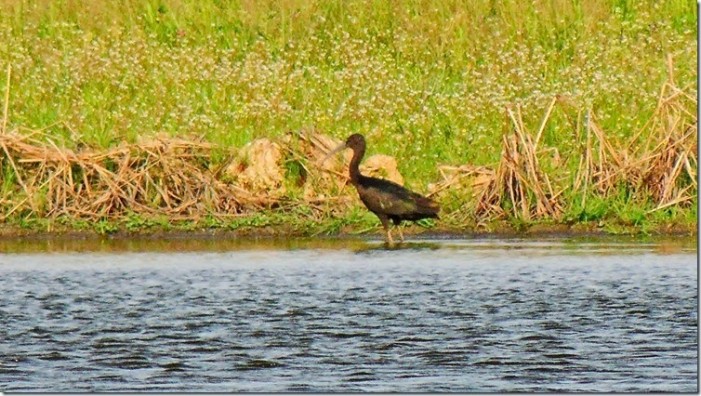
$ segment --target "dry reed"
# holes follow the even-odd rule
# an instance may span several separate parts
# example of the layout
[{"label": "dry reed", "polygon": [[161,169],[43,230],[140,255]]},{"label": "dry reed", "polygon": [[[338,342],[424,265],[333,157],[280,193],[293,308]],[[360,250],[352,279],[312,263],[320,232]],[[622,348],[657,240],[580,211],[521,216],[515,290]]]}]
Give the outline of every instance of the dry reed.
[{"label": "dry reed", "polygon": [[[672,61],[668,58],[669,78],[660,91],[658,105],[652,117],[627,141],[611,139],[601,126],[592,108],[583,111],[566,97],[556,97],[552,99],[543,116],[537,131],[531,134],[525,127],[520,107],[506,107],[506,114],[510,132],[503,135],[501,159],[495,166],[478,166],[467,164],[460,166],[444,165],[438,166],[443,180],[433,185],[432,194],[442,195],[448,189],[466,189],[465,179],[472,194],[464,194],[465,203],[449,215],[453,220],[466,222],[473,213],[477,226],[491,220],[517,218],[527,221],[542,219],[560,220],[568,203],[574,203],[573,197],[580,194],[581,210],[585,207],[588,195],[608,198],[624,189],[635,203],[643,206],[650,200],[654,206],[648,213],[676,205],[688,205],[697,195],[697,170],[698,166],[696,100],[688,93],[689,87],[681,89],[674,84]],[[574,152],[569,155],[579,160],[572,178],[569,168],[555,162],[545,170],[542,161],[552,160],[552,153],[559,155],[554,147],[538,148],[543,132],[556,106],[570,120],[576,139],[584,143],[580,144],[581,152]],[[563,201],[563,196],[568,196],[568,202]],[[469,203],[466,199],[473,199],[475,203]]]},{"label": "dry reed", "polygon": [[[142,215],[164,215],[171,219],[199,220],[205,216],[223,217],[247,214],[266,208],[301,205],[315,209],[314,219],[342,212],[358,202],[346,179],[350,153],[346,152],[342,160],[319,161],[341,141],[313,130],[292,132],[278,142],[265,140],[241,149],[233,158],[230,173],[223,172],[224,165],[212,171],[211,156],[214,146],[203,141],[161,136],[104,150],[83,146],[76,150],[60,147],[43,131],[7,129],[8,83],[0,132],[0,167],[3,187],[0,199],[0,221],[15,216],[55,217],[60,216],[82,219],[115,219],[134,213]],[[439,165],[442,180],[432,185],[430,194],[441,201],[447,192],[455,192],[464,205],[443,216],[454,223],[468,224],[473,217],[477,225],[493,220],[515,218],[527,221],[547,219],[560,220],[573,196],[581,195],[582,210],[589,196],[609,197],[624,188],[636,203],[653,202],[649,213],[675,205],[688,205],[697,195],[697,135],[696,98],[675,85],[670,58],[669,78],[660,91],[657,108],[648,122],[626,141],[610,139],[591,108],[584,110],[562,97],[552,98],[536,130],[528,131],[519,106],[505,108],[508,132],[503,135],[501,157],[495,165]],[[570,157],[580,157],[576,167],[561,166],[556,147],[542,147],[543,134],[556,108],[567,117],[580,141],[581,152],[568,153]],[[293,196],[285,189],[286,167],[297,166],[297,185],[303,193]],[[368,171],[387,171],[397,164],[389,157]],[[8,67],[8,82],[12,70]]]},{"label": "dry reed", "polygon": [[244,190],[218,180],[207,167],[211,147],[208,143],[161,137],[139,144],[124,145],[105,151],[86,149],[78,151],[58,147],[50,138],[39,133],[23,134],[13,131],[0,135],[0,146],[5,154],[1,160],[10,164],[13,177],[21,187],[21,191],[14,190],[2,197],[3,219],[17,213],[42,217],[66,216],[91,219],[118,217],[128,213],[163,214],[176,218],[198,218],[207,214],[222,215],[241,213],[245,205],[260,204]]}]

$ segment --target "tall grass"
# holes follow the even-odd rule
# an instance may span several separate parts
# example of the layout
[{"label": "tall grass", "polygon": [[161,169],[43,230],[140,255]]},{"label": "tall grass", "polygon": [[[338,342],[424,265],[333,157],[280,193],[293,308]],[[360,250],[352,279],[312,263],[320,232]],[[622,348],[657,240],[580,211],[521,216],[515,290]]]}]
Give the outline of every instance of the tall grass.
[{"label": "tall grass", "polygon": [[[370,154],[380,152],[399,157],[399,167],[412,187],[420,189],[439,176],[438,164],[496,164],[501,156],[506,106],[520,106],[526,129],[537,130],[543,111],[555,95],[564,97],[578,109],[594,109],[601,128],[620,141],[632,137],[656,111],[660,87],[668,79],[667,56],[673,57],[675,85],[696,97],[696,3],[689,0],[598,1],[556,0],[538,2],[516,1],[417,1],[313,1],[303,0],[263,1],[122,0],[0,1],[0,71],[12,66],[8,128],[42,129],[62,145],[108,148],[157,134],[203,138],[225,150],[261,137],[280,138],[288,130],[312,127],[340,138],[359,131],[368,137]],[[582,143],[573,138],[571,120],[556,111],[542,133],[542,144],[573,152]],[[4,92],[7,82],[0,78],[0,92]]]}]

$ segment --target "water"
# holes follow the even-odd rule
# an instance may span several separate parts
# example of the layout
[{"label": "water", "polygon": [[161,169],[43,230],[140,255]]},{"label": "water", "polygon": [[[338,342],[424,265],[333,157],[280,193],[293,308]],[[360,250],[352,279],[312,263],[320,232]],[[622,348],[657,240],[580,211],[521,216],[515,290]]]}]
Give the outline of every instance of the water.
[{"label": "water", "polygon": [[390,251],[378,242],[354,241],[314,242],[175,241],[68,242],[0,243],[0,267],[0,391],[213,391],[217,392],[264,391],[350,392],[361,391],[481,392],[538,391],[625,392],[698,392],[698,292],[695,242],[681,243],[545,240],[458,240],[414,242]]}]

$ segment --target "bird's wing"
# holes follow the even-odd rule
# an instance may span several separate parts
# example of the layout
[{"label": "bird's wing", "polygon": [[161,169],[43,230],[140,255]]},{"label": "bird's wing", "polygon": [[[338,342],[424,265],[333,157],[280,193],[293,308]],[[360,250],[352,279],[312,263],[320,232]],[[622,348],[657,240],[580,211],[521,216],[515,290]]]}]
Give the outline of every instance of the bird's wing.
[{"label": "bird's wing", "polygon": [[362,189],[358,190],[363,201],[370,210],[388,215],[403,216],[409,214],[428,211],[428,213],[433,212],[431,203],[434,203],[429,199],[424,197],[388,180],[373,178],[367,178]]}]

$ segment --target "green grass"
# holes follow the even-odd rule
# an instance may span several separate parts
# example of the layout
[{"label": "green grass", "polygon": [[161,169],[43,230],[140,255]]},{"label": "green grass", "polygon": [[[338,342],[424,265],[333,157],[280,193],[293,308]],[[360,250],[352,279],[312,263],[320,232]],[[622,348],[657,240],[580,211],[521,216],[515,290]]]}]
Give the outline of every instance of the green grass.
[{"label": "green grass", "polygon": [[[554,94],[567,96],[580,108],[594,108],[603,128],[614,138],[624,139],[633,135],[649,118],[656,107],[660,87],[667,78],[666,55],[672,54],[677,85],[696,95],[696,2],[675,0],[547,1],[336,1],[229,1],[159,0],[23,1],[0,0],[0,92],[5,92],[4,70],[12,66],[8,126],[45,130],[64,146],[83,144],[105,148],[161,133],[186,137],[203,137],[225,149],[242,146],[257,137],[281,138],[287,131],[311,127],[342,139],[355,131],[367,135],[370,153],[394,155],[409,186],[421,191],[439,176],[437,164],[465,164],[492,165],[499,160],[505,126],[504,106],[521,104],[527,129],[536,130],[545,108]],[[575,221],[594,221],[611,216],[635,223],[666,220],[663,214],[641,215],[651,208],[627,204],[614,197],[598,202],[593,198],[578,212],[574,202],[567,216]],[[567,153],[581,143],[574,140],[568,119],[556,112],[545,130],[542,143]],[[666,212],[670,218],[689,220],[688,211]],[[276,219],[252,217],[249,225],[274,223]],[[291,162],[287,170],[291,178],[300,176],[297,165]],[[5,167],[2,185],[13,183]],[[341,229],[345,222],[329,225],[329,231]],[[97,225],[104,233],[113,230],[109,224]],[[136,218],[127,227],[142,227]]]}]

